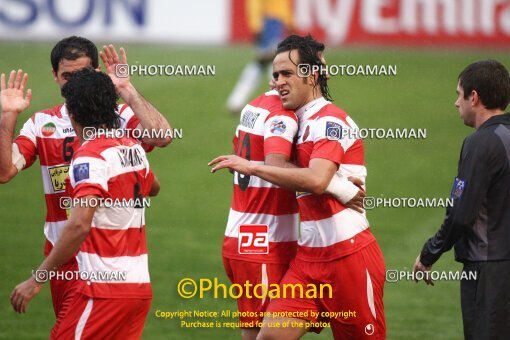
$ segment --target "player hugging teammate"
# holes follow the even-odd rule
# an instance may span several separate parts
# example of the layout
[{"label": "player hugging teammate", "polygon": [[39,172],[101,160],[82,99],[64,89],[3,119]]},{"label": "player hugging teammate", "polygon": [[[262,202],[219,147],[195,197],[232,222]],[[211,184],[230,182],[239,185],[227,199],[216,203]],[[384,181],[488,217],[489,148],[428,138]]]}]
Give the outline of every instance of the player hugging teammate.
[{"label": "player hugging teammate", "polygon": [[[303,298],[296,290],[295,297],[277,298],[270,301],[242,298],[238,300],[239,310],[267,311],[262,329],[243,330],[243,338],[272,339],[298,339],[308,331],[321,332],[308,326],[323,321],[324,316],[335,315],[342,311],[355,311],[355,316],[345,318],[341,316],[327,319],[331,325],[335,339],[384,339],[386,334],[383,301],[385,269],[382,253],[370,229],[364,213],[347,203],[350,199],[362,197],[363,190],[353,189],[345,184],[346,177],[356,177],[364,182],[366,176],[363,141],[354,137],[356,133],[344,133],[358,129],[353,120],[343,111],[330,102],[326,74],[319,72],[303,75],[298,72],[298,65],[304,64],[311,68],[325,64],[321,54],[325,46],[309,37],[291,36],[279,43],[273,65],[273,76],[277,92],[267,93],[244,108],[235,139],[237,155],[220,156],[209,163],[214,166],[212,172],[225,168],[234,169],[234,195],[223,250],[225,266],[229,276],[234,283],[249,279],[251,284],[279,282],[281,286],[294,285],[295,289],[312,284],[330,283],[333,288],[332,297]],[[263,232],[266,227],[269,243],[267,255],[243,253],[245,233]],[[291,260],[298,235],[294,202],[289,191],[298,193],[297,201],[300,218],[300,230],[295,257]],[[293,143],[296,153],[294,163],[290,163]],[[284,323],[292,327],[273,327]],[[279,267],[274,267],[275,259],[279,259]],[[287,248],[282,253],[277,250]],[[288,315],[300,315],[295,318]]]}]

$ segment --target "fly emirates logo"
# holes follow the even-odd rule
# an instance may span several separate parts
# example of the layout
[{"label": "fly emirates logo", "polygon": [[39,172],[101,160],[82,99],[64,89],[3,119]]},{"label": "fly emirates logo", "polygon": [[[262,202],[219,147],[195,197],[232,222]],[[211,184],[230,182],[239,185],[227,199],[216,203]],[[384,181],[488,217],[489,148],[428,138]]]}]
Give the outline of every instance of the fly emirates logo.
[{"label": "fly emirates logo", "polygon": [[506,0],[295,0],[295,20],[298,28],[307,31],[316,26],[324,30],[331,43],[343,43],[352,33],[353,29],[361,30],[365,33],[377,35],[386,34],[411,34],[423,33],[431,35],[440,34],[487,35],[502,34],[510,37],[510,2]]}]

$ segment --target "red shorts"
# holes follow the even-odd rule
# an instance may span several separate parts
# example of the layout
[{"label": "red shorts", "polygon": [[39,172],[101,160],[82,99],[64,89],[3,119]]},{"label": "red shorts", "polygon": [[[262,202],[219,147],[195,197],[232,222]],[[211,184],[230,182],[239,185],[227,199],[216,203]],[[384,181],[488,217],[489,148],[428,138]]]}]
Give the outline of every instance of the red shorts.
[{"label": "red shorts", "polygon": [[[244,286],[247,280],[253,287],[258,284],[263,284],[267,287],[272,284],[276,284],[281,280],[288,268],[288,263],[282,264],[267,264],[231,259],[223,257],[224,267],[229,278],[233,284],[239,284]],[[239,318],[241,323],[241,328],[254,328],[258,322],[262,322],[261,313],[265,311],[269,303],[269,297],[262,299],[255,298],[252,289],[249,293],[252,298],[249,298],[244,295],[237,299],[238,309],[241,314]],[[262,289],[260,289],[257,295],[262,296]]]},{"label": "red shorts", "polygon": [[66,314],[52,330],[50,339],[140,339],[142,334],[146,317],[150,307],[151,299],[121,298],[114,298],[106,299],[92,298],[79,293],[76,296]]},{"label": "red shorts", "polygon": [[[50,282],[50,286],[53,305],[54,310],[56,318],[56,324],[58,324],[65,314],[74,300],[78,290],[79,285],[77,280],[73,280],[59,279],[53,278]],[[71,260],[59,268],[58,272],[75,272],[79,270],[77,262],[74,256]]]},{"label": "red shorts", "polygon": [[[291,262],[289,269],[280,283],[282,296],[285,289],[286,298],[273,299],[266,310],[283,315],[290,312],[300,312],[302,316],[296,317],[310,322],[311,331],[319,333],[324,322],[329,322],[335,339],[386,339],[386,331],[383,301],[383,288],[385,281],[385,268],[383,256],[377,242],[373,242],[355,253],[337,260],[326,262],[309,262],[297,259]],[[295,289],[295,298],[292,298],[292,287],[285,288],[284,284],[291,284],[301,286],[306,291],[309,283],[317,286],[317,294],[320,294],[319,284],[330,284],[332,289],[323,289],[323,297],[311,298],[300,298],[300,292]],[[331,290],[331,298],[329,292]]]}]

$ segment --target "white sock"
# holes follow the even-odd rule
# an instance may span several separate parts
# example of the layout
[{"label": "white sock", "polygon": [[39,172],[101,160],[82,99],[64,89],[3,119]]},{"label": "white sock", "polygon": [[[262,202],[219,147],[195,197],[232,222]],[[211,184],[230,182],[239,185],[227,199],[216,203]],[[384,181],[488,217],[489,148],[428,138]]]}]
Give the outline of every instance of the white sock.
[{"label": "white sock", "polygon": [[262,74],[262,70],[261,65],[257,62],[251,62],[245,66],[237,83],[229,97],[227,101],[227,107],[231,112],[235,113],[239,113],[242,109],[248,102],[250,96],[258,87],[260,83],[260,79]]}]

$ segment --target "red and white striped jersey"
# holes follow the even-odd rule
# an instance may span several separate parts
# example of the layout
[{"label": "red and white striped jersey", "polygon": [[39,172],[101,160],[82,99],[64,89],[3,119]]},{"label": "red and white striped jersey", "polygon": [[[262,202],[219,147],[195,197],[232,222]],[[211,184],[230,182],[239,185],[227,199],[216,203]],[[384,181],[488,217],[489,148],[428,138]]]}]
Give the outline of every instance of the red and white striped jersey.
[{"label": "red and white striped jersey", "polygon": [[[235,172],[233,195],[223,246],[223,257],[263,263],[287,263],[294,257],[297,245],[298,221],[298,208],[294,192],[286,190],[255,176],[246,176]],[[270,91],[253,100],[243,109],[233,142],[234,146],[234,153],[253,162],[264,164],[265,156],[272,153],[281,154],[291,157],[295,137],[298,129],[297,118],[293,112],[284,109],[276,91]]]},{"label": "red and white striped jersey", "polygon": [[[155,176],[151,171],[143,148],[132,139],[122,138],[107,138],[103,136],[94,140],[85,142],[76,151],[70,166],[69,176],[72,189],[71,196],[74,200],[88,196],[96,196],[114,203],[96,208],[89,234],[82,244],[76,257],[80,272],[85,272],[90,278],[84,287],[83,294],[98,298],[148,298],[152,297],[148,266],[148,257],[146,241],[145,214],[145,206],[132,204],[142,202],[149,193]],[[108,275],[116,274],[123,273],[125,280],[108,280]],[[97,275],[106,275],[102,279]]]},{"label": "red and white striped jersey", "polygon": [[[298,193],[298,200],[300,216],[300,236],[297,257],[306,261],[330,261],[354,253],[376,240],[369,229],[369,224],[366,216],[346,207],[332,196],[328,194],[318,195],[307,193]],[[338,173],[346,177],[353,176],[365,180],[367,174],[365,166],[363,140],[355,138],[358,128],[354,122],[346,113],[323,98],[319,98],[309,103],[296,112],[299,118],[299,135],[297,143],[297,163],[299,167],[308,167],[311,159],[318,158],[330,160],[339,166]]]},{"label": "red and white striped jersey", "polygon": [[[47,210],[44,231],[47,240],[44,253],[46,257],[58,238],[67,218],[66,210],[60,207],[60,199],[65,196],[65,180],[68,175],[69,165],[75,151],[79,146],[79,141],[74,131],[65,105],[59,105],[52,108],[34,113],[30,119],[26,121],[19,135],[14,141],[25,161],[24,169],[30,167],[38,156],[40,162]],[[131,108],[124,104],[119,106],[118,110],[121,117],[121,129],[135,129],[139,123]]]}]

